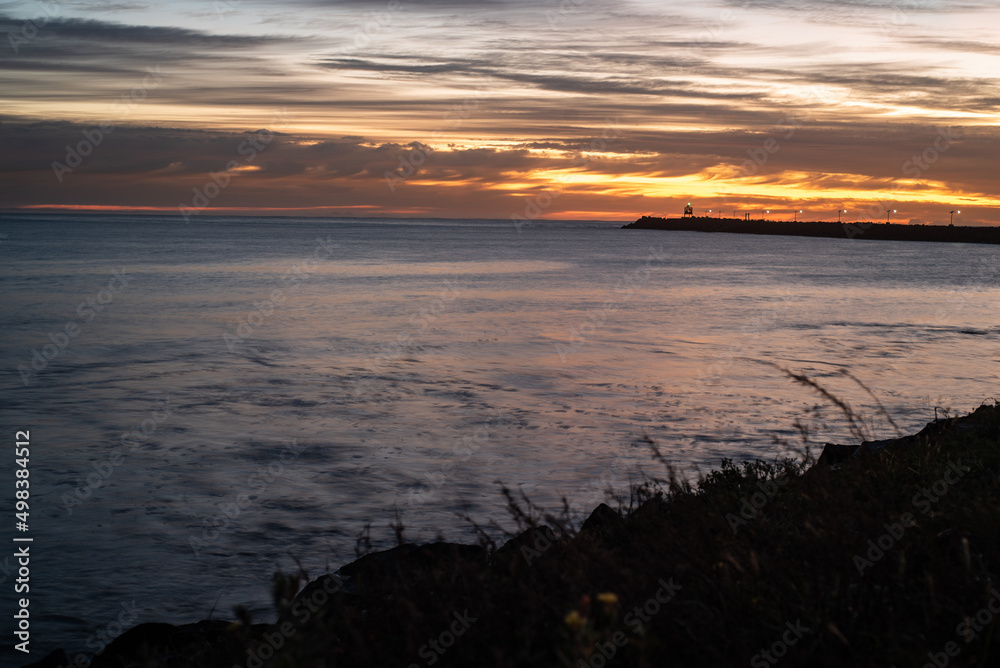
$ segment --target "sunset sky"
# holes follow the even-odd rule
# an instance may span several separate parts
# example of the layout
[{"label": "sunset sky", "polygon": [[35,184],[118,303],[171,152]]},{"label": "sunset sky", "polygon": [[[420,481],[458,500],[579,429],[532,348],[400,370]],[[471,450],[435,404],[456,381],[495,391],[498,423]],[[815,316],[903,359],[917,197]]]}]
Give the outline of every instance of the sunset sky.
[{"label": "sunset sky", "polygon": [[326,0],[193,0],[157,2],[59,0],[51,2],[0,2],[0,210],[125,210],[196,213],[633,220],[641,214],[678,214],[689,200],[698,213],[772,210],[772,218],[833,219],[846,208],[845,220],[884,220],[889,208],[894,222],[947,223],[954,209],[956,224],[1000,224],[1000,51],[998,2],[978,0],[756,0],[724,2],[655,2],[643,0]]}]

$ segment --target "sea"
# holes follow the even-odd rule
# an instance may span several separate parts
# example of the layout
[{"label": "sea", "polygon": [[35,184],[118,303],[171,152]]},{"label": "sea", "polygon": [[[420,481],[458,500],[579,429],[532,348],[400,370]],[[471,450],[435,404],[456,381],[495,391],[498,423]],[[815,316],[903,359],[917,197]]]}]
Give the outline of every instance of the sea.
[{"label": "sea", "polygon": [[[504,487],[549,512],[567,505],[578,523],[600,502],[627,504],[633,486],[668,477],[669,469],[693,483],[727,459],[775,461],[818,454],[825,442],[850,443],[914,432],[935,418],[968,412],[997,396],[1000,248],[986,245],[900,242],[619,229],[625,222],[275,218],[145,215],[0,214],[0,419],[8,450],[2,507],[8,538],[32,538],[30,567],[31,661],[60,646],[82,663],[124,630],[139,623],[231,619],[237,605],[268,621],[272,574],[303,569],[312,577],[335,570],[366,550],[392,547],[400,530],[408,541],[476,541],[476,524],[500,538],[516,526],[505,509]],[[14,499],[18,440],[27,441],[30,493],[18,519]],[[842,411],[793,376],[807,377],[851,406],[862,434],[853,432]],[[12,597],[18,567],[10,547],[0,562],[4,601]]]}]

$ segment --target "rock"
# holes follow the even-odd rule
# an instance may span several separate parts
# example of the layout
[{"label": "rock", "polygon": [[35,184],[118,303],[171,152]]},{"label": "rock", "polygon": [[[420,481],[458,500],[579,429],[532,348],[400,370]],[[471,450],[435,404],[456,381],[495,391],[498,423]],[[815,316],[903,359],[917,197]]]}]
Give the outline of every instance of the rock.
[{"label": "rock", "polygon": [[[296,604],[315,601],[322,605],[324,598],[328,598],[339,592],[343,592],[345,583],[343,578],[335,574],[325,574],[308,583],[295,597],[294,601],[290,607],[294,609]],[[319,592],[325,592],[325,596]]]},{"label": "rock", "polygon": [[520,534],[510,539],[493,554],[490,560],[490,567],[500,573],[516,570],[521,567],[530,565],[559,541],[552,529],[546,525],[541,525],[536,527],[531,527]]},{"label": "rock", "polygon": [[644,501],[630,513],[626,522],[626,526],[632,531],[640,532],[651,529],[650,527],[661,525],[667,521],[669,512],[669,504],[660,496],[655,496]]},{"label": "rock", "polygon": [[981,406],[972,413],[963,417],[952,417],[936,419],[928,423],[917,433],[893,439],[865,441],[860,445],[843,445],[826,443],[816,465],[834,465],[850,459],[895,448],[918,446],[952,434],[959,434],[965,436],[996,436],[1000,430],[1000,425],[996,424],[996,412],[994,407]]},{"label": "rock", "polygon": [[337,614],[343,614],[346,609],[363,605],[364,598],[346,591],[347,580],[335,574],[326,574],[308,583],[295,597],[291,603],[281,614],[273,627],[278,630],[282,630],[288,622],[295,628],[301,628],[311,621],[315,622],[316,618],[327,616],[332,610]]},{"label": "rock", "polygon": [[63,649],[57,649],[39,661],[26,665],[22,668],[62,668],[69,665],[69,659]]},{"label": "rock", "polygon": [[602,502],[591,514],[583,524],[578,535],[579,539],[588,540],[610,547],[617,547],[627,542],[629,536],[625,521],[620,514]]},{"label": "rock", "polygon": [[860,447],[857,445],[846,445],[826,443],[822,452],[817,461],[817,465],[833,466],[854,457]]},{"label": "rock", "polygon": [[882,439],[884,440],[867,441],[863,441],[857,451],[856,456],[869,454],[879,452],[900,441],[897,439]]},{"label": "rock", "polygon": [[118,668],[134,666],[197,666],[203,668],[217,667],[226,668],[242,663],[245,657],[245,649],[239,635],[231,629],[231,623],[219,620],[204,620],[196,623],[178,626],[162,623],[145,623],[128,630],[116,639],[94,658],[89,668]]},{"label": "rock", "polygon": [[487,564],[487,554],[481,546],[436,542],[423,545],[405,544],[389,550],[369,554],[339,569],[336,573],[344,579],[343,587],[348,593],[365,594],[374,588],[390,587],[400,581],[442,576],[446,573],[467,572],[469,568],[485,568]]}]

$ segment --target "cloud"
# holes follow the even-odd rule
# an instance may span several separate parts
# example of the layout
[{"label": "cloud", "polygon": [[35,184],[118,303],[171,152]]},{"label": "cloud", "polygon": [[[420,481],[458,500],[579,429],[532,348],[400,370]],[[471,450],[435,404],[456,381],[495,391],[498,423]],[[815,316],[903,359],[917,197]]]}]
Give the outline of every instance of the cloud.
[{"label": "cloud", "polygon": [[[870,0],[741,1],[679,5],[640,0],[561,2],[372,0],[294,2],[291,10],[255,0],[245,0],[218,17],[204,2],[168,2],[161,6],[128,5],[128,22],[116,22],[101,3],[68,3],[80,17],[54,17],[17,51],[0,51],[2,168],[6,187],[1,204],[143,202],[172,207],[230,161],[249,132],[264,126],[275,108],[286,108],[293,120],[217,200],[231,206],[341,205],[453,215],[507,207],[541,188],[566,187],[560,210],[614,210],[616,195],[626,207],[676,192],[712,193],[736,186],[746,201],[817,195],[825,187],[836,197],[878,196],[895,184],[913,196],[921,186],[903,182],[903,165],[933,144],[937,126],[963,125],[966,134],[922,176],[929,192],[992,197],[991,158],[997,148],[996,112],[1000,90],[986,59],[1000,51],[988,31],[997,10],[988,3]],[[151,66],[161,67],[165,81],[115,123],[117,129],[61,184],[55,183],[51,164],[110,114],[115,99],[133,89]],[[422,155],[420,168],[393,192],[385,182],[407,156]],[[777,147],[749,177],[738,170],[771,139]],[[0,30],[21,30],[8,5],[0,10]],[[609,128],[623,129],[603,151],[593,145]]]},{"label": "cloud", "polygon": [[[431,146],[420,141],[386,142],[360,137],[321,139],[280,132],[249,160],[247,146],[254,134],[148,127],[122,127],[107,135],[79,167],[58,181],[51,166],[54,161],[64,162],[68,148],[77,146],[94,129],[70,123],[24,123],[7,120],[0,125],[0,140],[7,149],[0,159],[0,176],[9,186],[0,200],[0,209],[37,205],[118,205],[172,208],[192,201],[196,192],[235,160],[241,167],[211,206],[245,209],[358,208],[386,214],[422,211],[430,215],[470,215],[506,217],[534,193],[557,187],[565,195],[551,212],[639,206],[647,186],[661,180],[690,184],[689,193],[737,193],[726,197],[729,202],[766,202],[773,207],[780,199],[768,191],[801,192],[800,199],[815,199],[818,192],[870,192],[872,197],[907,199],[929,188],[940,192],[943,183],[973,199],[991,194],[995,186],[989,170],[1000,147],[1000,131],[984,127],[956,142],[916,183],[905,173],[904,164],[936,144],[934,128],[898,128],[888,132],[880,126],[833,130],[820,127],[774,127],[772,132],[629,132],[620,128],[587,139],[556,136],[498,146]],[[767,157],[748,174],[742,169],[755,155]]]},{"label": "cloud", "polygon": [[[111,48],[118,44],[197,47],[201,50],[217,47],[236,48],[247,48],[287,41],[286,37],[214,34],[209,32],[182,27],[131,25],[93,19],[65,18],[48,18],[41,26],[37,39],[47,42],[46,48],[51,49],[59,48],[60,53],[89,42]],[[0,31],[20,30],[24,21],[5,14],[0,14]]]},{"label": "cloud", "polygon": [[14,39],[9,35],[21,35],[25,20],[0,14],[0,33],[8,36],[11,48],[0,49],[0,67],[9,83],[5,87],[4,97],[30,97],[52,86],[51,78],[39,79],[39,73],[64,73],[62,90],[63,95],[76,90],[79,97],[112,92],[123,83],[131,84],[137,73],[143,73],[146,67],[156,65],[187,69],[192,73],[222,66],[248,68],[256,62],[261,70],[265,69],[256,59],[264,50],[289,42],[289,37],[214,34],[191,28],[131,25],[91,19],[49,18],[38,26],[30,39]]},{"label": "cloud", "polygon": [[907,38],[908,43],[921,48],[932,48],[961,53],[984,54],[1000,54],[1000,43],[976,41],[972,40],[959,40],[924,34]]},{"label": "cloud", "polygon": [[774,0],[725,0],[725,4],[743,9],[810,13],[820,9],[828,9],[847,13],[896,11],[934,14],[960,11],[961,12],[995,10],[995,4],[987,0]]}]

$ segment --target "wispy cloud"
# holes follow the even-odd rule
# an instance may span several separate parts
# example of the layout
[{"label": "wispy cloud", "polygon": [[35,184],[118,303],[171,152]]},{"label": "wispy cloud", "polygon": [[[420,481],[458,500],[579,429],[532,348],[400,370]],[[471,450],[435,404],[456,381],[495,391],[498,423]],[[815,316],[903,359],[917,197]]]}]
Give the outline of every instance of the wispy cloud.
[{"label": "wispy cloud", "polygon": [[[978,220],[1000,220],[989,207],[998,193],[990,175],[1000,133],[996,119],[1000,90],[995,74],[1000,48],[990,31],[1000,17],[995,2],[912,0],[731,0],[679,6],[644,0],[585,0],[574,2],[415,0],[296,0],[281,9],[257,0],[224,3],[218,8],[187,0],[157,4],[67,1],[17,49],[0,49],[0,137],[5,148],[0,164],[7,187],[0,206],[103,204],[170,207],[230,159],[245,133],[264,127],[275,108],[286,108],[291,119],[249,172],[241,173],[217,204],[233,207],[368,207],[378,213],[425,211],[441,215],[494,215],[501,217],[537,189],[560,188],[567,194],[549,211],[642,212],[649,203],[696,197],[733,203],[902,199],[928,219],[934,202],[960,196],[983,207]],[[53,188],[52,165],[86,129],[107,119],[115,99],[133,88],[154,64],[168,76],[67,181]],[[962,138],[917,179],[907,176],[904,164],[934,147],[935,133],[947,126],[962,127]],[[402,188],[386,190],[386,176],[415,148],[428,156]],[[28,5],[0,4],[0,31],[17,35],[33,15]],[[770,140],[768,158],[748,175],[738,169]],[[622,131],[600,148],[593,140],[613,125]]]}]

